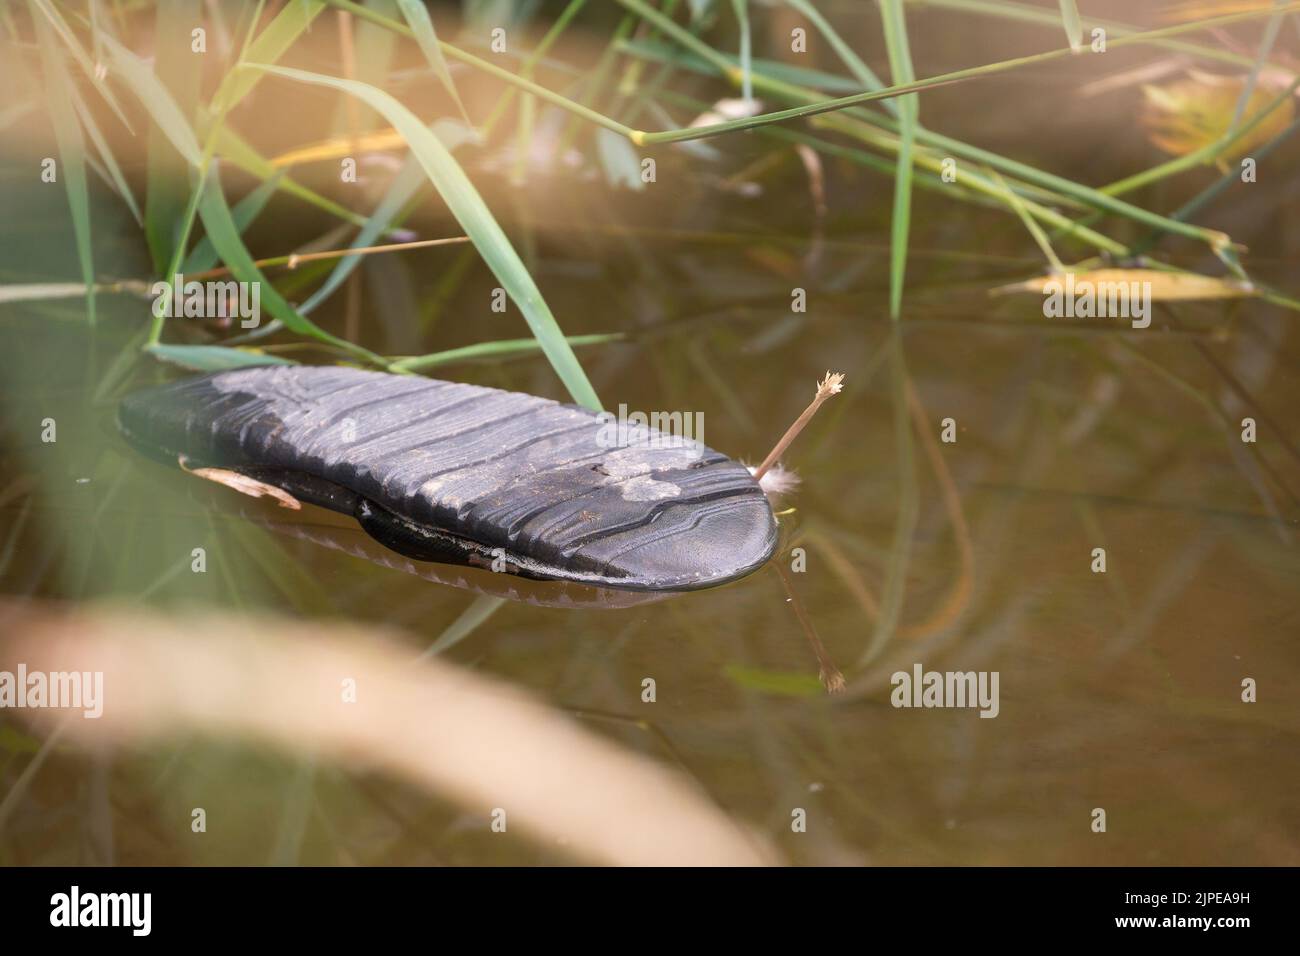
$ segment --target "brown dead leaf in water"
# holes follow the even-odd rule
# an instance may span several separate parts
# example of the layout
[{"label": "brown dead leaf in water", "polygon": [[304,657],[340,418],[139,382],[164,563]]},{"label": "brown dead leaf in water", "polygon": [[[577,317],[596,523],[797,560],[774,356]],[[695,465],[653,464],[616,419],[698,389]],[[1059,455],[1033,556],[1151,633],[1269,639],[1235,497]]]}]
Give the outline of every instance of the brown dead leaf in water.
[{"label": "brown dead leaf in water", "polygon": [[186,456],[180,456],[177,463],[186,472],[226,486],[253,498],[268,497],[273,498],[281,507],[293,510],[301,510],[301,502],[282,489],[231,470],[209,467],[190,468]]}]

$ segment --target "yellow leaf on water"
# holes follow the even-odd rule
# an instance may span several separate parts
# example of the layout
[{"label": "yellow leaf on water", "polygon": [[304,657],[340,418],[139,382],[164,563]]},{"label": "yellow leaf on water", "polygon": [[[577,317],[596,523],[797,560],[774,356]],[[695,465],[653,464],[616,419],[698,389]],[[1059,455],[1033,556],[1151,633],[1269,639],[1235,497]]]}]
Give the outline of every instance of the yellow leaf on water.
[{"label": "yellow leaf on water", "polygon": [[1256,290],[1248,284],[1233,280],[1187,273],[1173,273],[1155,270],[1131,269],[1102,269],[1037,277],[990,290],[992,295],[1022,292],[1044,293],[1049,283],[1067,284],[1078,290],[1086,284],[1107,289],[1115,285],[1122,285],[1132,288],[1134,283],[1149,288],[1151,301],[1186,301],[1240,298],[1256,295]]}]

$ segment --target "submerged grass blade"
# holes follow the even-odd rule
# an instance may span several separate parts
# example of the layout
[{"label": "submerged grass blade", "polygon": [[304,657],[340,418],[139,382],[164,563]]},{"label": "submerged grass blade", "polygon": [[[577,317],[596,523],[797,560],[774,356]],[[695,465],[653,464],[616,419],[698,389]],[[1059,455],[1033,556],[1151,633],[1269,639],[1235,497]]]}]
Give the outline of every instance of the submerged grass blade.
[{"label": "submerged grass blade", "polygon": [[248,70],[260,70],[307,84],[329,87],[356,97],[382,114],[392,126],[402,132],[412,150],[451,211],[507,293],[519,307],[555,371],[577,403],[600,411],[600,401],[529,272],[473,184],[440,140],[404,106],[386,92],[364,84],[298,70],[247,63]]},{"label": "submerged grass blade", "polygon": [[908,567],[920,510],[911,417],[907,396],[909,381],[900,330],[896,327],[887,346],[890,354],[894,433],[899,501],[889,560],[881,596],[880,609],[871,638],[858,660],[859,666],[864,667],[877,657],[897,631],[905,599]]},{"label": "submerged grass blade", "polygon": [[440,635],[420,656],[422,660],[434,657],[456,645],[469,636],[506,603],[506,599],[487,594],[480,594],[471,603]]}]

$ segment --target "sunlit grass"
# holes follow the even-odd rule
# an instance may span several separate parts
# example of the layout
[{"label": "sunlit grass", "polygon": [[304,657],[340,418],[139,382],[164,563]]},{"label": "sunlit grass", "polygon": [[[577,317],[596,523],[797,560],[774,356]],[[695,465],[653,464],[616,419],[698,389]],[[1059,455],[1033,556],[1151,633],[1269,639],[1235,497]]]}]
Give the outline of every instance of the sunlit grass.
[{"label": "sunlit grass", "polygon": [[[642,0],[618,0],[629,13],[602,57],[592,81],[601,82],[621,50],[631,55],[629,70],[642,61],[636,49],[624,47],[627,26],[641,22],[741,89],[793,103],[790,107],[692,129],[644,131],[548,88],[533,79],[533,66],[586,6],[581,0],[570,2],[516,74],[440,38],[422,3],[399,4],[404,23],[347,0],[308,0],[286,6],[264,25],[259,24],[260,5],[248,22],[238,55],[207,103],[197,103],[195,78],[178,68],[172,55],[161,56],[153,71],[113,37],[106,22],[93,24],[93,47],[107,50],[115,70],[151,119],[144,225],[160,274],[204,263],[214,253],[249,282],[254,274],[240,234],[275,190],[283,190],[363,228],[353,246],[367,247],[403,217],[419,184],[410,167],[419,163],[457,216],[474,206],[470,239],[523,312],[545,355],[577,401],[596,407],[599,402],[527,269],[443,142],[390,95],[367,83],[273,66],[329,6],[413,43],[465,122],[470,121],[448,65],[448,57],[506,83],[505,95],[479,131],[467,126],[465,136],[489,134],[516,93],[525,94],[517,162],[531,134],[531,102],[543,101],[638,145],[666,144],[813,119],[829,133],[849,137],[893,159],[895,184],[891,234],[889,310],[901,318],[914,170],[933,169],[946,152],[987,167],[999,179],[968,172],[955,196],[1002,203],[1035,231],[1045,227],[1113,254],[1126,248],[1091,228],[1097,216],[1117,217],[1208,243],[1240,278],[1246,276],[1225,235],[1117,198],[1148,181],[1268,143],[1282,134],[1292,113],[1290,91],[1262,102],[1254,84],[1270,52],[1278,17],[1300,5],[1227,7],[1159,29],[1142,31],[1110,23],[1112,46],[1153,43],[1210,55],[1214,48],[1181,37],[1269,15],[1269,30],[1248,76],[1236,89],[1243,122],[1224,121],[1204,130],[1166,94],[1152,103],[1171,117],[1153,136],[1181,159],[1099,190],[933,132],[920,125],[917,103],[922,91],[1050,60],[1079,48],[1085,22],[1072,0],[1062,0],[1060,14],[1070,46],[918,80],[911,62],[902,0],[882,3],[882,33],[889,56],[893,85],[886,87],[809,0],[792,4],[830,44],[863,92],[828,100],[815,90],[779,77],[776,66],[754,60],[749,49],[749,4],[731,5],[742,38],[740,55],[725,53]],[[264,159],[227,124],[226,115],[270,72],[335,89],[402,121],[393,127],[297,151],[277,162]],[[125,120],[125,112],[86,54],[85,23],[69,22],[43,0],[31,5],[46,70],[59,74],[50,111],[67,172],[65,178],[92,321],[95,284],[85,180],[83,132],[97,145],[114,188],[138,216],[129,188],[96,123],[59,63],[65,55],[79,65],[105,103]],[[388,198],[371,217],[343,207],[277,172],[278,165],[336,156],[343,148],[405,148],[418,141],[405,174],[392,184]],[[385,368],[389,361],[316,326],[305,315],[341,286],[358,261],[350,255],[300,311],[271,290],[268,305],[279,326]],[[214,158],[229,159],[263,181],[231,214],[210,166]],[[943,0],[945,5],[978,15],[1050,23],[1050,14],[997,0]],[[186,45],[182,19],[162,9],[158,27],[163,50]],[[1074,224],[1035,192],[1096,209],[1098,215]],[[605,141],[603,161],[630,168],[635,157],[611,153]],[[844,156],[843,144],[812,138],[808,145]],[[160,343],[164,326],[156,321],[147,344]],[[625,97],[634,85],[632,71],[618,84]],[[205,252],[195,259],[187,251],[193,236]],[[883,114],[865,109],[873,102],[885,105]]]}]

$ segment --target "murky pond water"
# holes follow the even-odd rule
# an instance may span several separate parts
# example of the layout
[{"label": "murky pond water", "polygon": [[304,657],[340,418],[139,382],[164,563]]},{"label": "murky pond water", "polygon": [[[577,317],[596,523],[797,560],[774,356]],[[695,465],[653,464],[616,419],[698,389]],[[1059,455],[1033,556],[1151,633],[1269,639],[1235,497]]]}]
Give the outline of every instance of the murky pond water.
[{"label": "murky pond water", "polygon": [[[102,295],[98,329],[88,335],[81,300],[0,306],[4,455],[0,481],[0,566],[4,594],[185,609],[196,606],[387,624],[404,631],[413,662],[425,652],[526,689],[594,733],[681,771],[711,805],[767,837],[789,862],[900,864],[1299,863],[1300,599],[1299,345],[1293,313],[1259,302],[1157,306],[1148,330],[1110,319],[1044,319],[1038,296],[989,297],[988,289],[1044,272],[1041,258],[1014,216],[918,190],[903,321],[889,322],[887,299],[890,178],[827,159],[822,174],[829,208],[819,222],[797,153],[747,134],[721,142],[711,164],[667,151],[650,191],[616,193],[556,169],[521,189],[485,172],[482,189],[509,228],[567,334],[624,332],[626,340],[578,350],[605,407],[702,413],[708,445],[756,463],[806,404],[826,368],[847,373],[845,391],[826,406],[785,458],[803,479],[798,494],[780,503],[783,546],[771,566],[727,587],[617,607],[549,607],[547,588],[524,589],[537,603],[493,596],[493,575],[392,561],[347,523],[314,508],[295,515],[133,456],[113,431],[113,404],[128,389],[176,374],[151,362],[126,363],[149,316],[140,298]],[[532,863],[567,861],[565,848],[490,830],[486,818],[376,772],[203,737],[95,755],[56,745],[29,774],[42,737],[0,715],[0,793],[21,792],[0,814],[3,863]],[[316,318],[383,354],[417,354],[528,334],[516,310],[491,311],[493,279],[472,254],[451,246],[375,258]],[[1107,111],[1061,116],[1011,80],[980,86],[987,122],[953,91],[926,98],[927,121],[951,134],[1098,184],[1124,176],[1145,155],[1141,134]],[[63,192],[29,187],[22,156],[5,155],[2,282],[76,277]],[[1293,178],[1267,195],[1252,186],[1202,219],[1249,246],[1252,276],[1294,290],[1297,247]],[[922,670],[998,673],[997,710],[892,706],[894,673]],[[451,363],[431,375],[568,399],[544,358]],[[135,225],[103,196],[97,204],[97,267],[104,277],[150,274]],[[250,232],[249,247],[273,255],[320,235],[329,222],[284,200]],[[1191,242],[1166,243],[1175,262],[1213,272],[1212,258]],[[1171,210],[1207,180],[1152,190],[1146,203]],[[455,226],[428,209],[412,223],[423,238],[451,234]],[[200,804],[217,826],[195,841],[187,822]],[[928,63],[964,61],[936,39]],[[793,289],[806,289],[807,311],[791,311]],[[1245,417],[1257,422],[1257,442],[1242,442]],[[44,419],[57,422],[57,442],[41,441]],[[192,549],[205,549],[206,572],[193,573]],[[843,693],[822,686],[838,670]]]}]

